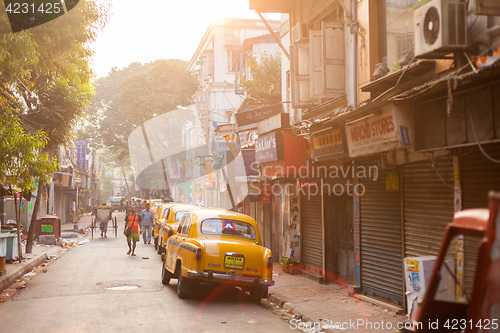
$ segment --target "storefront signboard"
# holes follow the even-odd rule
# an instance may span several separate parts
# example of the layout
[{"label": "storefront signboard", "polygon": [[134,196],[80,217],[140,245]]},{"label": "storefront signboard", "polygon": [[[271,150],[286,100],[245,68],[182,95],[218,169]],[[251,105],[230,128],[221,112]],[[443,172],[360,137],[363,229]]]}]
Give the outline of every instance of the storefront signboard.
[{"label": "storefront signboard", "polygon": [[322,133],[318,135],[312,137],[313,153],[314,159],[317,159],[332,156],[340,155],[344,154],[344,145],[342,137],[341,129],[337,129],[328,132]]},{"label": "storefront signboard", "polygon": [[411,142],[411,131],[412,125],[407,114],[400,110],[392,104],[367,114],[360,118],[346,123],[346,134],[349,152],[349,157],[356,157],[390,150],[409,146]]},{"label": "storefront signboard", "polygon": [[259,163],[276,161],[279,159],[278,148],[280,144],[280,140],[281,136],[276,133],[272,133],[267,135],[260,137],[256,140],[255,147],[255,160]]}]

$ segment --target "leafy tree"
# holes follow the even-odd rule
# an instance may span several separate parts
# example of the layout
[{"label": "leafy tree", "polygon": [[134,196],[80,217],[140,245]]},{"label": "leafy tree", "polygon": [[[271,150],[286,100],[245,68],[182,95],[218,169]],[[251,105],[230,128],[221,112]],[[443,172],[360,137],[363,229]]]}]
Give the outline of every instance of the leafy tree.
[{"label": "leafy tree", "polygon": [[78,134],[81,139],[91,137],[98,141],[100,145],[110,148],[119,160],[128,161],[128,136],[134,128],[156,116],[175,109],[177,105],[186,105],[191,99],[197,87],[196,82],[185,69],[186,62],[179,60],[160,60],[144,65],[133,63],[121,70],[113,69],[109,75],[98,80],[95,88],[96,93],[87,111],[89,118],[84,132]]},{"label": "leafy tree", "polygon": [[252,53],[248,53],[246,59],[246,65],[250,73],[249,75],[245,74],[238,76],[241,86],[247,97],[252,98],[264,104],[275,104],[281,102],[281,60],[278,54],[271,54],[264,52],[258,55]]},{"label": "leafy tree", "polygon": [[[93,75],[89,65],[92,54],[90,45],[104,25],[107,19],[108,7],[91,0],[81,0],[75,8],[61,17],[40,26],[14,34],[8,32],[8,25],[5,15],[0,17],[0,112],[13,115],[7,122],[12,126],[22,125],[23,131],[19,132],[20,136],[39,136],[40,131],[44,132],[43,144],[36,147],[36,151],[43,157],[57,146],[66,143],[73,138],[73,127],[81,116],[93,92],[90,82]],[[37,195],[34,212],[28,235],[27,252],[31,251],[39,199]],[[11,165],[0,164],[0,169],[12,172]],[[43,176],[38,186],[43,187],[45,182]],[[42,192],[39,187],[38,194]]]},{"label": "leafy tree", "polygon": [[14,195],[14,201],[16,209],[17,232],[18,240],[19,261],[21,262],[22,258],[22,252],[20,235],[21,225],[21,209],[17,202],[17,193],[20,193],[29,200],[31,196],[29,193],[36,188],[34,180],[37,177],[42,184],[50,180],[50,174],[56,170],[57,164],[55,160],[49,158],[48,154],[39,154],[47,142],[47,137],[44,132],[39,131],[34,134],[26,133],[22,127],[19,121],[7,119],[3,116],[0,120],[0,166],[2,166],[0,173],[0,182],[8,186],[8,193]]}]

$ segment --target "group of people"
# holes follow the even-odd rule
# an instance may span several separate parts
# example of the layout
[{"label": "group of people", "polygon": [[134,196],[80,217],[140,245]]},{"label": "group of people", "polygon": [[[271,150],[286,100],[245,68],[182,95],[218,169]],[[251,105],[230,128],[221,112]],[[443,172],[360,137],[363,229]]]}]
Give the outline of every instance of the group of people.
[{"label": "group of people", "polygon": [[[144,244],[151,244],[152,232],[152,227],[154,219],[153,213],[150,209],[150,204],[145,201],[142,204],[138,199],[135,203],[132,198],[132,202],[126,201],[126,213],[124,231],[128,228],[132,229],[131,235],[127,236],[127,242],[129,249],[127,253],[129,255],[135,256],[136,243],[140,240],[140,233],[143,237]],[[96,221],[99,222],[99,226],[101,234],[101,237],[107,237],[107,229],[108,223],[112,218],[113,208],[105,203],[101,205],[95,206],[93,210],[93,215],[96,217]]]},{"label": "group of people", "polygon": [[[140,240],[140,235],[142,234],[144,244],[151,244],[152,232],[152,228],[154,220],[154,215],[150,208],[150,204],[145,200],[144,201],[131,199],[131,201],[126,200],[125,207],[126,214],[125,218],[124,233],[127,237],[128,250],[127,255],[135,256],[136,243]],[[113,208],[105,203],[101,204],[103,205],[93,207],[93,215],[95,216],[101,231],[101,237],[107,237],[107,229],[108,221],[112,219]],[[173,202],[172,198],[168,197],[163,198],[163,202]],[[131,234],[127,236],[126,231],[127,227],[131,229]]]}]

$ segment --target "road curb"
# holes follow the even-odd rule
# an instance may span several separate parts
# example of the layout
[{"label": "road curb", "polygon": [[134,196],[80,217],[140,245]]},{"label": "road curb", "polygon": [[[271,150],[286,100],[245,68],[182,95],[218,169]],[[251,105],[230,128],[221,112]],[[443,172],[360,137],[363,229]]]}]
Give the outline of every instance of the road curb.
[{"label": "road curb", "polygon": [[[296,319],[295,325],[299,322],[308,323],[306,322],[314,323],[319,321],[315,320],[309,316],[303,311],[299,310],[295,304],[289,299],[283,295],[276,293],[272,293],[267,299],[262,299],[260,304],[265,307],[271,310],[276,314],[282,317],[282,319],[290,323],[290,319]],[[327,333],[334,333],[339,331],[332,329],[326,328],[321,330],[318,332]],[[300,329],[297,330],[301,331]]]},{"label": "road curb", "polygon": [[24,262],[18,267],[4,276],[0,277],[0,292],[6,289],[13,283],[18,279],[38,266],[44,263],[53,255],[61,253],[63,249],[58,246],[54,246],[41,253],[29,261]]}]

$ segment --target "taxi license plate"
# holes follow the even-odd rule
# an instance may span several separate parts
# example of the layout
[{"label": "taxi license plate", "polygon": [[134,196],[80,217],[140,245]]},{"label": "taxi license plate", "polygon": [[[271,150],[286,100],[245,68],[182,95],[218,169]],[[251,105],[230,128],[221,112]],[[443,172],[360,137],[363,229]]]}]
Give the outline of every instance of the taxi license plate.
[{"label": "taxi license plate", "polygon": [[243,269],[244,267],[244,257],[229,256],[225,256],[225,258],[224,267],[229,268],[239,269]]}]

